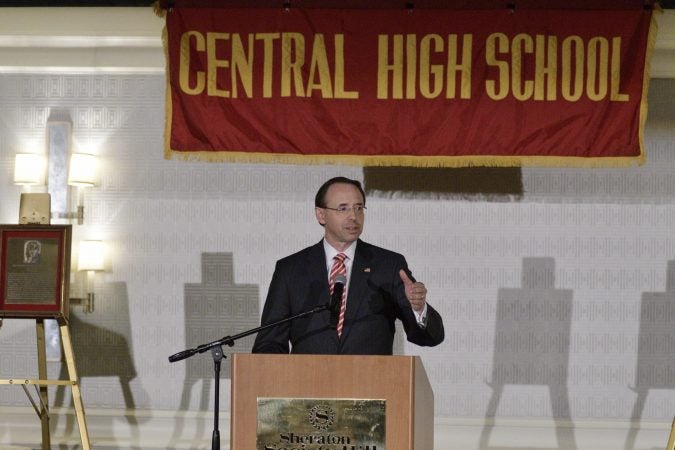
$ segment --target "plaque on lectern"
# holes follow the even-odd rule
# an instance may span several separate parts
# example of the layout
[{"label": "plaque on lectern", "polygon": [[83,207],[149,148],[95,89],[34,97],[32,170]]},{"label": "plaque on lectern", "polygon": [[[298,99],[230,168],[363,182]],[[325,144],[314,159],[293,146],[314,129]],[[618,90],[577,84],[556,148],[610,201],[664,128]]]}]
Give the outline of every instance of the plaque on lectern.
[{"label": "plaque on lectern", "polygon": [[256,450],[279,450],[301,448],[305,450],[339,450],[348,449],[371,450],[385,450],[385,437],[386,409],[385,400],[373,399],[318,399],[278,398],[257,398],[257,439]]}]

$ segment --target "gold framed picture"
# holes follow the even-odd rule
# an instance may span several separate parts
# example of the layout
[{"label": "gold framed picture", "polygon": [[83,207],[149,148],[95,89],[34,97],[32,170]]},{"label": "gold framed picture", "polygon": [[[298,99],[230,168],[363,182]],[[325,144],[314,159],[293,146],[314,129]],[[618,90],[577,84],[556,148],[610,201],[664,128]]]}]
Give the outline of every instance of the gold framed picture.
[{"label": "gold framed picture", "polygon": [[68,310],[72,225],[0,225],[0,318],[68,318]]}]

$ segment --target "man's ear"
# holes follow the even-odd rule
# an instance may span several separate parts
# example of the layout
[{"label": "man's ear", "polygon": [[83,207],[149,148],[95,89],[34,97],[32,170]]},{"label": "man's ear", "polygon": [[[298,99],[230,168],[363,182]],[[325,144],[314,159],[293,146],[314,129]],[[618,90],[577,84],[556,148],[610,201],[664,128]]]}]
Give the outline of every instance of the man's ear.
[{"label": "man's ear", "polygon": [[318,222],[323,226],[325,225],[325,210],[321,208],[317,207],[315,207],[315,215]]}]

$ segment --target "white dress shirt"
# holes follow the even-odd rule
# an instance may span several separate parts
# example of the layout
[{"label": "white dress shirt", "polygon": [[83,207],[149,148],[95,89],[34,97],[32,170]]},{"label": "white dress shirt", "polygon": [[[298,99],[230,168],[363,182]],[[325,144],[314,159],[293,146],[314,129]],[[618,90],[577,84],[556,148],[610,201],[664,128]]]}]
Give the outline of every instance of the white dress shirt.
[{"label": "white dress shirt", "polygon": [[[344,253],[346,256],[344,262],[346,270],[346,274],[347,282],[345,286],[345,292],[348,292],[349,285],[351,278],[351,273],[357,242],[353,242],[348,248],[341,252],[340,252],[333,247],[324,239],[323,244],[326,257],[326,261],[327,273],[330,274],[334,261],[335,256],[340,253]],[[420,312],[413,310],[418,324],[421,327],[426,327],[427,306],[425,302],[424,309]],[[345,303],[346,301],[347,295],[345,295]]]}]

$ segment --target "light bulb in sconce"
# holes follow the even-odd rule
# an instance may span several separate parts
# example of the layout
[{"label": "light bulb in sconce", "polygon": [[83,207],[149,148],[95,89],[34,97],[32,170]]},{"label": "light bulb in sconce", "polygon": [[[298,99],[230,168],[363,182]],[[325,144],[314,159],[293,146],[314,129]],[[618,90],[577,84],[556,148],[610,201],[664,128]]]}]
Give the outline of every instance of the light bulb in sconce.
[{"label": "light bulb in sconce", "polygon": [[44,184],[44,159],[41,155],[35,154],[17,154],[15,160],[14,183],[18,185],[31,186]]},{"label": "light bulb in sconce", "polygon": [[105,247],[103,241],[87,240],[79,242],[78,271],[86,271],[86,276],[83,290],[87,293],[83,303],[83,311],[86,313],[92,313],[94,310],[94,279],[96,271],[103,271],[105,268],[104,263]]},{"label": "light bulb in sconce", "polygon": [[79,225],[83,224],[84,218],[84,204],[83,197],[85,188],[94,186],[96,184],[97,172],[97,161],[95,156],[90,154],[73,153],[70,158],[70,162],[68,174],[68,184],[77,187],[77,210],[76,217]]}]

